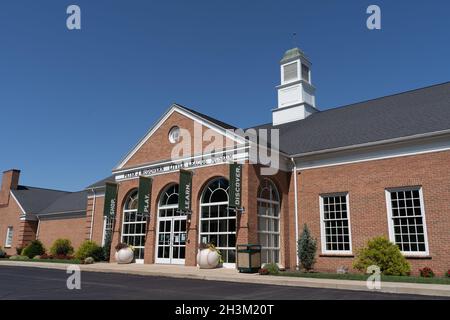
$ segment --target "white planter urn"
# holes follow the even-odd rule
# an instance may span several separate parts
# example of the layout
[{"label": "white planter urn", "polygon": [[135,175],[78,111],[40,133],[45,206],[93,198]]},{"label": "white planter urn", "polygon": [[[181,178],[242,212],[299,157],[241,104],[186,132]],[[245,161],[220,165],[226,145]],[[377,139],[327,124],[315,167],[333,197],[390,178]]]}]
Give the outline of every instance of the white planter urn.
[{"label": "white planter urn", "polygon": [[123,248],[118,251],[116,251],[115,255],[115,259],[118,264],[128,264],[132,262],[134,258],[134,253],[132,249],[130,248]]},{"label": "white planter urn", "polygon": [[215,250],[211,250],[208,248],[206,249],[200,249],[197,255],[197,263],[200,269],[209,269],[216,268],[218,265],[220,260],[220,256],[219,255]]}]

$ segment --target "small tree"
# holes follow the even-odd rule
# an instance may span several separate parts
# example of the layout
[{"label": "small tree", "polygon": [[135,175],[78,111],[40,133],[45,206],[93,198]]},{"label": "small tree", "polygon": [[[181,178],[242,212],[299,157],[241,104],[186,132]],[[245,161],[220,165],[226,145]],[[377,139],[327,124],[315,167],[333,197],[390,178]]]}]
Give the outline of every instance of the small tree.
[{"label": "small tree", "polygon": [[102,248],[103,252],[103,257],[105,261],[109,261],[110,259],[110,251],[112,240],[112,232],[113,231],[109,230],[106,232],[104,244]]},{"label": "small tree", "polygon": [[66,256],[72,254],[74,250],[69,239],[57,239],[55,241],[50,249],[51,254],[56,256],[57,255],[61,255]]},{"label": "small tree", "polygon": [[300,261],[301,267],[307,271],[312,270],[316,260],[317,241],[312,237],[309,229],[305,223],[303,229],[303,230],[298,243],[298,256]]},{"label": "small tree", "polygon": [[103,260],[103,252],[102,248],[93,241],[89,240],[85,240],[80,246],[75,254],[75,257],[80,260],[84,260],[89,257],[93,258],[95,262],[96,261],[100,261]]},{"label": "small tree", "polygon": [[410,271],[410,265],[406,259],[402,254],[399,247],[384,237],[377,237],[368,241],[367,247],[362,248],[357,251],[357,256],[353,264],[353,267],[358,270],[365,272],[369,266],[374,265],[379,267],[382,274],[387,275],[408,275]]},{"label": "small tree", "polygon": [[21,252],[22,256],[26,256],[31,259],[38,255],[41,255],[45,253],[45,249],[41,241],[37,240],[34,240],[24,248]]}]

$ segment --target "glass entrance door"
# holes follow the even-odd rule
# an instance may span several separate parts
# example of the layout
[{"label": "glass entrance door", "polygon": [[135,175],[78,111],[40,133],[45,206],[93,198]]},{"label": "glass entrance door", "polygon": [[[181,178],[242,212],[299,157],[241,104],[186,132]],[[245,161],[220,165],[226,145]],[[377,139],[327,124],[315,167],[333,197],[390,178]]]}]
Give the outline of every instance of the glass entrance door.
[{"label": "glass entrance door", "polygon": [[177,264],[184,264],[185,262],[186,233],[186,216],[178,216],[176,217],[169,217],[159,218],[158,227],[157,252],[156,263]]}]

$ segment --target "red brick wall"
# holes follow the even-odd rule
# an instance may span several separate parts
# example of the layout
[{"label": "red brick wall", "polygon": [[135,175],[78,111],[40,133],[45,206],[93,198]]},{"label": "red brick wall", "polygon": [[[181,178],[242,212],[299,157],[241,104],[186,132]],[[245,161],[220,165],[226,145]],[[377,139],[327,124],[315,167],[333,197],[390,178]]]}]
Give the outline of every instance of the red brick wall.
[{"label": "red brick wall", "polygon": [[[200,153],[194,149],[194,145],[198,145],[203,147],[208,146],[211,142],[202,142],[203,136],[194,136],[194,121],[175,111],[171,116],[169,116],[166,120],[127,162],[124,166],[124,168],[132,167],[156,161],[171,159],[171,155],[172,149],[175,144],[171,144],[168,139],[168,135],[170,130],[173,126],[177,126],[190,132],[191,136],[191,155]],[[223,144],[225,148],[228,140],[224,138]],[[208,128],[202,126],[202,132],[205,132]]]},{"label": "red brick wall", "polygon": [[291,244],[289,240],[290,237],[295,237],[295,229],[292,229],[291,216],[290,211],[294,210],[289,207],[294,203],[289,201],[289,190],[290,186],[291,172],[278,171],[277,175],[269,176],[261,176],[260,173],[261,166],[257,165],[249,165],[247,171],[248,175],[244,176],[244,181],[247,181],[246,188],[247,198],[246,211],[249,221],[249,243],[258,243],[257,208],[257,203],[258,191],[260,184],[264,179],[268,179],[274,183],[278,190],[281,202],[280,207],[280,264],[283,266],[290,266],[292,258],[290,251]]},{"label": "red brick wall", "polygon": [[[428,259],[408,259],[412,266],[412,273],[417,274],[419,268],[429,266],[438,274],[442,274],[450,268],[450,151],[402,157],[305,170],[298,174],[299,209],[301,230],[303,223],[307,223],[313,234],[318,240],[318,250],[320,254],[320,226],[319,193],[348,192],[352,237],[353,252],[365,245],[368,239],[382,235],[388,237],[388,227],[385,194],[385,188],[412,186],[422,186],[430,254]],[[319,257],[316,265],[317,269],[335,272],[337,266],[344,265],[350,267],[354,258]]]},{"label": "red brick wall", "polygon": [[[85,238],[89,239],[92,226],[92,240],[101,246],[102,245],[104,217],[103,216],[104,196],[99,196],[97,195],[95,199],[93,197],[89,198],[88,197],[87,208],[85,232]],[[95,205],[93,204],[95,200]],[[93,209],[95,211],[93,214]]]},{"label": "red brick wall", "polygon": [[[224,177],[228,179],[229,173],[228,165],[217,165],[193,170],[192,209],[193,212],[187,237],[185,265],[196,265],[196,256],[198,243],[199,217],[199,210],[200,197],[204,187],[210,180],[216,177]],[[145,263],[154,263],[155,259],[155,246],[157,227],[157,210],[161,192],[169,185],[173,183],[178,183],[179,177],[179,172],[174,172],[168,174],[153,176],[151,203],[151,215],[147,233],[145,252]],[[122,210],[126,199],[130,191],[138,187],[138,179],[125,181],[120,183],[119,187],[118,202],[118,212],[113,236],[112,249],[120,241],[120,237],[122,218]],[[247,220],[247,215],[242,215],[239,222],[243,227],[239,229],[237,236],[237,243],[248,243]],[[246,192],[243,192],[243,201],[246,202]],[[111,258],[114,262],[113,256],[115,251],[111,249]],[[247,169],[244,168],[244,176]]]},{"label": "red brick wall", "polygon": [[[8,255],[12,255],[16,254],[15,247],[22,247],[28,244],[34,238],[36,230],[36,224],[32,222],[21,221],[20,218],[21,210],[14,198],[10,197],[7,205],[0,206],[0,246],[5,249],[5,250]],[[10,248],[5,248],[5,245],[7,230],[9,226],[13,226],[13,239],[12,244]]]},{"label": "red brick wall", "polygon": [[75,251],[77,250],[82,242],[87,239],[86,236],[85,226],[86,224],[86,217],[79,217],[75,218],[56,219],[50,220],[40,220],[38,239],[41,240],[48,252],[50,248],[53,244],[56,239],[62,238],[70,240]]}]

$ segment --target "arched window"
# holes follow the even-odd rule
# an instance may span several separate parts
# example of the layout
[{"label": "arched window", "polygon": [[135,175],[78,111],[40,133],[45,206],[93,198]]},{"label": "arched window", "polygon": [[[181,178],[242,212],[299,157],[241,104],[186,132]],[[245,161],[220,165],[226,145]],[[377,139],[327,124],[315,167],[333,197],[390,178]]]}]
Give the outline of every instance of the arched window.
[{"label": "arched window", "polygon": [[166,216],[172,216],[177,215],[179,214],[177,210],[178,206],[178,198],[179,188],[178,184],[174,184],[166,188],[166,189],[161,195],[159,203],[159,216],[165,217]]},{"label": "arched window", "polygon": [[137,190],[130,193],[125,202],[123,210],[122,237],[121,241],[125,243],[134,247],[134,251],[135,257],[137,263],[142,263],[144,258],[145,238],[146,234],[146,230],[147,218],[142,215],[137,214],[137,204],[138,194]]},{"label": "arched window", "polygon": [[223,178],[218,178],[211,181],[205,188],[202,194],[200,206],[200,243],[213,243],[221,252],[224,263],[235,263],[236,248],[236,213],[232,210],[228,210],[228,197],[229,181]]},{"label": "arched window", "polygon": [[258,226],[258,239],[259,243],[262,247],[261,260],[262,263],[279,263],[280,245],[280,201],[278,192],[275,185],[269,179],[264,179],[261,183],[258,192],[257,204]]},{"label": "arched window", "polygon": [[173,184],[166,188],[161,194],[158,206],[158,234],[157,243],[156,262],[159,263],[180,264],[184,264],[185,258],[185,251],[187,236],[186,217],[185,213],[178,212],[178,202],[179,184]]}]

